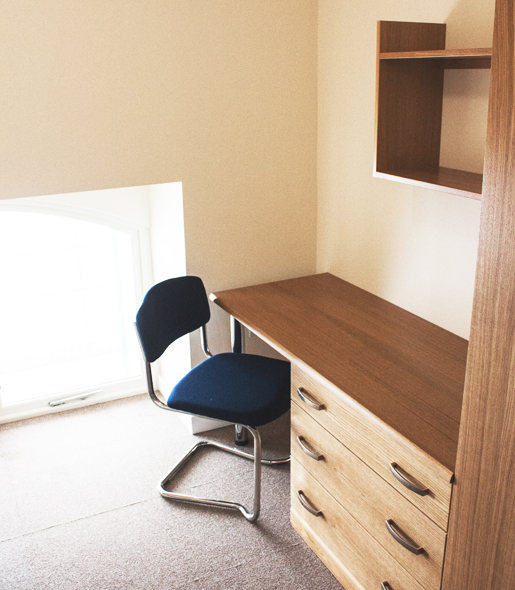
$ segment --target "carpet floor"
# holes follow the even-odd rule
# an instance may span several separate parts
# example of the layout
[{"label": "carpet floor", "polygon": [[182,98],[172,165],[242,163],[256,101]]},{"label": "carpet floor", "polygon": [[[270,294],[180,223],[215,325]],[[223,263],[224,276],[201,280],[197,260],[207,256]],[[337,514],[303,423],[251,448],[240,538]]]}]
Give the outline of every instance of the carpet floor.
[{"label": "carpet floor", "polygon": [[[0,589],[5,590],[191,590],[247,589],[266,590],[341,590],[341,586],[292,528],[289,521],[289,466],[263,467],[261,517],[252,525],[235,511],[172,502],[161,497],[155,488],[158,481],[190,446],[202,436],[190,435],[176,414],[157,409],[145,395],[0,426]],[[241,502],[250,508],[252,495],[252,462],[207,448],[182,472],[176,485],[178,491]],[[286,456],[289,452],[289,416],[261,428],[264,456]],[[206,433],[206,437],[232,444],[233,426]]]}]

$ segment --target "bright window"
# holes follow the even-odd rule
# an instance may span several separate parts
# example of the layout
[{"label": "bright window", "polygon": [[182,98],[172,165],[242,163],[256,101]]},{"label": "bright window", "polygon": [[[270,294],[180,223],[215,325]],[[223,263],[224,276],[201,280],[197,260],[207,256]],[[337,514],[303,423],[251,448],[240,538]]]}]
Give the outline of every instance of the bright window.
[{"label": "bright window", "polygon": [[45,404],[54,399],[122,383],[127,385],[143,382],[141,357],[132,324],[141,292],[136,271],[139,263],[138,231],[124,229],[56,213],[8,210],[0,210],[0,401],[2,413],[16,411],[28,405]]}]

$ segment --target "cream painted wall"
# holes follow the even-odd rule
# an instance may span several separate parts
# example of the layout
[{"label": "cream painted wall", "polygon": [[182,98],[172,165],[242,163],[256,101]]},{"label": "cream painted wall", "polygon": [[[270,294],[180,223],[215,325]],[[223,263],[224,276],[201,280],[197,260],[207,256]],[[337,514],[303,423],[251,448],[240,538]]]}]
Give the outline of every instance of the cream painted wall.
[{"label": "cream painted wall", "polygon": [[[315,270],[316,250],[317,0],[108,0],[39,0],[3,0],[0,4],[0,199],[182,181],[183,185],[187,271],[202,276],[209,291],[310,273]],[[224,337],[211,343],[214,350],[228,346],[228,323],[222,312],[215,311],[213,334],[224,333]]]},{"label": "cream painted wall", "polygon": [[[479,224],[480,203],[476,201],[380,179],[373,178],[376,56],[376,21],[391,20],[447,23],[447,48],[492,46],[494,0],[399,0],[395,1],[319,0],[318,167],[318,222],[317,271],[329,271],[464,337],[469,335]],[[482,163],[488,94],[488,72],[453,72],[446,74],[444,117],[445,129],[442,140],[442,164],[465,166],[475,172]]]},{"label": "cream painted wall", "polygon": [[[3,0],[0,10],[0,198],[8,198],[183,181],[187,271],[203,276],[209,291],[314,272],[328,270],[463,336],[468,334],[479,221],[479,202],[373,178],[376,21],[380,19],[448,22],[448,47],[491,45],[494,0],[371,0],[365,3],[354,0],[226,0],[80,1],[76,0]],[[444,138],[445,158],[462,157],[477,168],[484,125],[477,125],[475,140],[455,118],[467,108],[479,122],[483,117],[487,80],[466,78],[467,94],[462,94],[463,81],[447,76],[446,123],[460,131],[460,150],[453,149],[453,129]],[[212,332],[225,335],[210,342],[214,351],[228,347],[226,316],[215,310]],[[318,186],[318,239],[316,223]]]}]

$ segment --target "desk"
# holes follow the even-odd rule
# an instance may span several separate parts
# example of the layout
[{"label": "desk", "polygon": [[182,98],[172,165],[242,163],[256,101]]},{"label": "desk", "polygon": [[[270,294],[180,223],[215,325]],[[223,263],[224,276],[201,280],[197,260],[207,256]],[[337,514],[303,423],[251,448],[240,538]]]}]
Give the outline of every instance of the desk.
[{"label": "desk", "polygon": [[[292,524],[348,590],[376,589],[439,588],[457,447],[467,352],[467,341],[328,273],[214,293],[210,299],[292,362]],[[301,446],[324,446],[322,462],[313,460]],[[327,504],[320,519],[305,508],[317,503]],[[302,491],[298,501],[299,485],[310,490],[310,498]],[[394,523],[393,527],[383,526],[386,520]],[[377,573],[377,561],[385,571]],[[388,574],[389,581],[377,581]],[[412,547],[423,549],[416,555]],[[336,520],[329,524],[329,514]]]}]

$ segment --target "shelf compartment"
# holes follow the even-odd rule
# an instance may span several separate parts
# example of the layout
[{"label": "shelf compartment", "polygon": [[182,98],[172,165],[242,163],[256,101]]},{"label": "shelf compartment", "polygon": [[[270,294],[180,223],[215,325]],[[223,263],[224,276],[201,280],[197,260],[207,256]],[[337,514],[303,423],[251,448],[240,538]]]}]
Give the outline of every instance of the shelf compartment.
[{"label": "shelf compartment", "polygon": [[483,176],[482,174],[475,173],[442,167],[435,170],[392,170],[388,172],[375,172],[374,176],[380,178],[392,180],[408,184],[445,192],[477,200],[481,200]]},{"label": "shelf compartment", "polygon": [[466,68],[483,69],[491,66],[491,48],[445,50],[445,24],[379,21],[378,26],[376,116],[376,156],[374,176],[398,181],[480,200],[482,189],[482,175],[461,170],[454,170],[440,166],[440,151],[445,69]]}]

